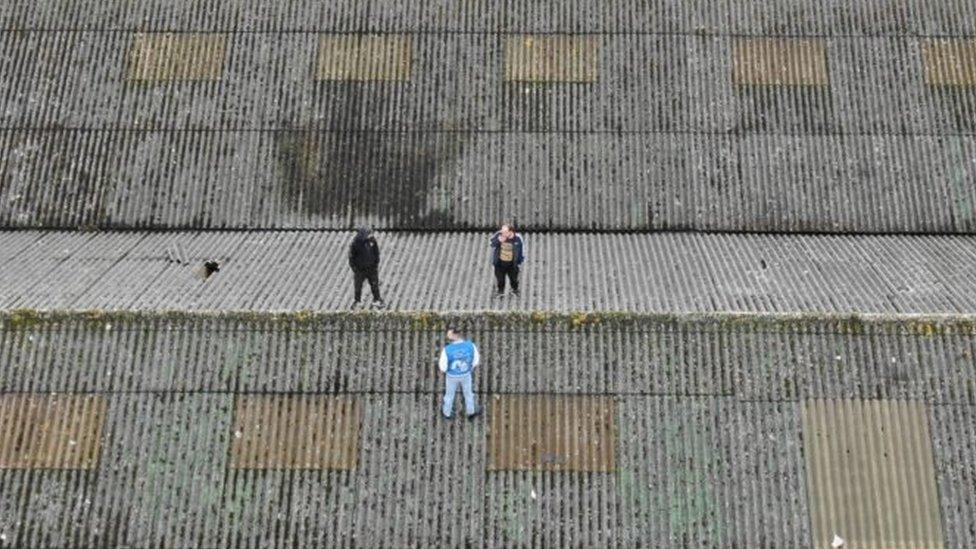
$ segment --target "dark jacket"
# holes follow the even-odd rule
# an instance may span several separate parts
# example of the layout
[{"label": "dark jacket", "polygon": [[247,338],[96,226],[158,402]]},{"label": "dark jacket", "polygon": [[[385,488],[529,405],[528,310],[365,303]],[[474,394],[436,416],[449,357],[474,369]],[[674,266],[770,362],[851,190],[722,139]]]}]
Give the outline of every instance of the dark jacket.
[{"label": "dark jacket", "polygon": [[349,252],[349,264],[352,269],[359,271],[369,271],[378,268],[380,261],[380,253],[379,246],[369,230],[365,229],[360,229],[350,245]]},{"label": "dark jacket", "polygon": [[492,255],[491,256],[493,266],[521,265],[525,258],[524,253],[524,242],[521,236],[517,232],[511,242],[513,255],[513,261],[509,262],[502,261],[500,256],[501,254],[502,244],[499,238],[501,232],[496,232],[491,238]]}]

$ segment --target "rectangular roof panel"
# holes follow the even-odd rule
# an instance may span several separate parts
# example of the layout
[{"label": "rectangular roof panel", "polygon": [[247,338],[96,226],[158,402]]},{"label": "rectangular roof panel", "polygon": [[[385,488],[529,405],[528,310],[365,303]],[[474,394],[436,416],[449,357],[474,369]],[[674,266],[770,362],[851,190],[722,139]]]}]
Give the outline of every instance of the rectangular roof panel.
[{"label": "rectangular roof panel", "polygon": [[595,36],[556,35],[520,35],[505,37],[505,69],[504,80],[511,82],[569,82],[582,83],[595,82],[598,78],[599,41]]},{"label": "rectangular roof panel", "polygon": [[804,449],[815,547],[827,547],[836,535],[849,542],[851,547],[943,547],[942,526],[926,407],[920,402],[879,400],[865,401],[843,400],[808,400],[803,409]]},{"label": "rectangular roof panel", "polygon": [[203,34],[199,33],[185,34],[168,33],[156,34],[137,33],[133,36],[130,48],[127,80],[150,82],[167,81],[220,80],[223,75],[224,60],[229,39],[227,34]]},{"label": "rectangular roof panel", "polygon": [[237,397],[229,468],[237,469],[355,469],[358,461],[359,433],[361,414],[358,402],[354,398],[323,395],[241,395]]},{"label": "rectangular roof panel", "polygon": [[524,395],[497,395],[487,403],[490,422],[488,448],[488,470],[544,470],[610,472],[615,470],[616,424],[616,407],[612,399],[605,397],[584,396]]},{"label": "rectangular roof panel", "polygon": [[926,81],[929,85],[942,86],[976,86],[976,39],[929,39],[921,42],[920,46]]},{"label": "rectangular roof panel", "polygon": [[0,394],[0,469],[93,469],[98,467],[101,450],[101,436],[106,410],[107,402],[104,397],[96,395],[46,394]]},{"label": "rectangular roof panel", "polygon": [[734,65],[733,72],[733,82],[739,85],[823,86],[828,84],[826,45],[823,39],[803,39],[757,38],[755,39],[740,39],[735,42],[733,48]]},{"label": "rectangular roof panel", "polygon": [[318,46],[316,80],[364,81],[410,81],[413,55],[411,37],[407,35],[382,35],[337,34],[320,36]]}]

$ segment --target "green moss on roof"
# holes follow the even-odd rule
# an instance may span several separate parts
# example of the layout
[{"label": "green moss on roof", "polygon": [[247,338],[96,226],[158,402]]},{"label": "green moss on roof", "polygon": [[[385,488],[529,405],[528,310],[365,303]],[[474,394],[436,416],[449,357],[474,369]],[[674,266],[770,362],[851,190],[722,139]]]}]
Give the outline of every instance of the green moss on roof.
[{"label": "green moss on roof", "polygon": [[17,309],[2,314],[3,324],[12,328],[28,326],[36,324],[45,319],[45,315],[37,311],[30,309]]},{"label": "green moss on roof", "polygon": [[55,310],[17,309],[0,312],[0,328],[15,329],[43,324],[68,322],[100,324],[109,327],[134,323],[158,322],[172,324],[209,321],[269,324],[292,324],[297,326],[364,327],[396,327],[422,331],[442,329],[451,322],[474,323],[489,328],[562,329],[579,330],[609,328],[620,329],[654,326],[679,328],[683,326],[711,326],[718,330],[743,329],[790,331],[828,330],[832,332],[856,334],[879,330],[896,330],[903,333],[920,336],[955,334],[976,335],[976,315],[839,314],[699,313],[554,312],[549,311],[448,313],[432,311],[366,311],[332,312],[302,311],[288,312],[224,311],[181,311],[173,310],[151,311]]}]

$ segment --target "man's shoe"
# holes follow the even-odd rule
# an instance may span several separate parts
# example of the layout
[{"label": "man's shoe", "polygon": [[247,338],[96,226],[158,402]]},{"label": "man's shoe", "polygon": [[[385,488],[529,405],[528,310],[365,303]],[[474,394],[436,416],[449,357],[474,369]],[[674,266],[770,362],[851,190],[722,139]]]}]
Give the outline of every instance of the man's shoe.
[{"label": "man's shoe", "polygon": [[496,292],[494,296],[496,300],[497,299],[503,299],[505,295],[503,292]]},{"label": "man's shoe", "polygon": [[361,305],[361,302],[358,300],[354,300],[350,308],[353,309],[359,309]]},{"label": "man's shoe", "polygon": [[513,296],[518,297],[520,297],[520,293],[518,290],[514,290],[511,292]]},{"label": "man's shoe", "polygon": [[474,413],[471,414],[467,416],[467,419],[471,420],[481,415],[483,411],[482,407],[477,407]]},{"label": "man's shoe", "polygon": [[372,307],[380,309],[385,307],[385,303],[381,300],[374,300],[372,303]]}]

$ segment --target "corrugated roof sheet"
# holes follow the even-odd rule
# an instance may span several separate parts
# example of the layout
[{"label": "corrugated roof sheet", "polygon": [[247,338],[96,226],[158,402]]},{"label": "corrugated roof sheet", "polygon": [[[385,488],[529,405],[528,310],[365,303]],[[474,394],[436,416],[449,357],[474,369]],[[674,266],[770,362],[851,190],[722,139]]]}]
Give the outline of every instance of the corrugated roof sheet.
[{"label": "corrugated roof sheet", "polygon": [[218,30],[265,31],[330,30],[355,31],[370,30],[420,30],[541,32],[556,31],[623,33],[700,32],[730,32],[738,34],[848,35],[909,34],[976,34],[975,9],[967,0],[901,0],[897,2],[870,0],[854,3],[835,0],[772,0],[761,3],[740,3],[722,0],[693,4],[672,0],[653,4],[636,0],[617,0],[595,3],[586,0],[473,2],[460,3],[444,1],[405,4],[396,0],[337,1],[324,4],[313,0],[283,0],[265,6],[244,0],[147,0],[136,5],[120,0],[85,0],[68,5],[52,0],[15,0],[0,6],[0,21],[5,29],[76,29]]},{"label": "corrugated roof sheet", "polygon": [[[494,277],[489,261],[488,233],[378,233],[382,252],[381,287],[390,307],[397,310],[508,310],[678,312],[738,311],[747,312],[976,313],[976,240],[967,236],[845,236],[662,234],[641,235],[573,234],[525,235],[527,259],[522,271],[523,291],[521,298],[493,299]],[[0,249],[9,251],[0,266],[0,309],[215,310],[293,311],[298,310],[347,310],[352,304],[352,276],[346,261],[351,234],[340,232],[214,232],[189,233],[101,232],[0,232]],[[202,281],[197,273],[207,259],[218,260],[221,271]]]},{"label": "corrugated roof sheet", "polygon": [[[0,546],[365,546],[595,546],[800,547],[843,535],[851,546],[898,539],[870,514],[893,509],[903,526],[924,515],[926,531],[895,536],[950,547],[976,547],[976,240],[976,213],[976,97],[969,45],[976,34],[976,6],[969,0],[773,0],[766,2],[523,1],[480,2],[169,0],[11,0],[0,9],[0,228],[184,228],[203,232],[0,231]],[[382,233],[384,291],[393,311],[351,313],[346,233],[278,230],[349,228],[366,222],[378,228],[455,230],[494,227],[504,218],[537,229],[861,233],[939,233],[929,236],[714,234],[529,234],[523,297],[493,302],[485,233]],[[447,321],[464,323],[485,360],[474,380],[486,417],[450,423],[438,418],[442,378],[434,362]],[[849,471],[887,472],[882,489],[870,478],[843,479],[829,462],[840,447],[858,452]],[[834,411],[839,402],[853,410],[910,410],[908,422]],[[535,423],[493,423],[512,401]],[[759,43],[794,52],[783,61],[740,46]],[[846,517],[836,518],[821,502],[840,493],[846,498]],[[506,51],[515,39],[550,46]],[[816,406],[826,406],[831,421],[810,421]],[[202,279],[206,260],[218,260],[221,271]],[[347,43],[375,40],[353,57]]]},{"label": "corrugated roof sheet", "polygon": [[[976,226],[976,87],[934,85],[928,80],[922,52],[932,40],[913,31],[826,32],[843,26],[844,6],[830,6],[838,21],[827,21],[815,2],[762,6],[766,28],[738,24],[760,15],[748,8],[732,17],[680,26],[678,31],[604,32],[597,16],[594,33],[544,22],[566,7],[529,8],[513,2],[500,9],[515,14],[504,30],[457,31],[430,29],[402,10],[393,12],[416,24],[382,26],[385,5],[338,5],[385,36],[402,36],[410,51],[407,81],[318,81],[317,64],[326,31],[247,30],[242,18],[292,28],[285,13],[292,8],[300,29],[334,12],[313,4],[296,3],[262,12],[240,6],[234,11],[213,10],[197,26],[182,18],[205,5],[193,3],[174,13],[165,8],[137,17],[133,31],[79,30],[73,27],[0,31],[0,124],[0,225],[7,227],[348,228],[363,220],[386,228],[485,228],[507,217],[525,226],[550,229],[680,229],[821,232],[972,232]],[[818,33],[816,38],[776,39],[817,41],[827,85],[801,86],[737,85],[733,80],[733,51],[744,37],[787,32]],[[592,42],[597,53],[584,84],[504,82],[505,40],[554,30]],[[208,81],[133,82],[131,52],[155,23],[184,35],[221,43],[221,57],[206,64]],[[910,9],[912,26],[942,13],[932,3]],[[643,17],[636,5],[608,7],[603,18]],[[115,5],[111,27],[140,11]],[[9,29],[31,17],[17,5]],[[68,16],[51,5],[30,13]],[[962,2],[947,6],[962,13],[973,8]],[[685,7],[674,6],[674,17],[685,18]],[[789,72],[804,71],[802,55]],[[577,15],[603,8],[577,6]]]},{"label": "corrugated roof sheet", "polygon": [[106,400],[99,395],[81,396],[36,394],[38,395],[7,394],[0,396],[0,469],[56,469],[79,470],[95,468],[99,461],[101,438],[106,405]]},{"label": "corrugated roof sheet", "polygon": [[[5,315],[0,343],[7,365],[2,371],[2,392],[96,392],[108,400],[101,456],[95,471],[0,470],[0,531],[7,543],[21,545],[253,546],[258,545],[512,545],[803,546],[813,543],[802,409],[806,398],[908,399],[927,422],[938,500],[939,527],[948,547],[976,544],[972,484],[976,470],[976,395],[974,382],[976,333],[971,320],[955,324],[836,320],[744,322],[657,317],[571,327],[570,317],[555,319],[465,317],[485,359],[476,379],[481,402],[491,408],[494,395],[600,395],[614,400],[616,440],[614,472],[488,471],[487,420],[446,422],[437,416],[441,380],[433,359],[443,341],[439,321],[377,316],[285,319],[259,316],[159,318],[109,314],[48,319]],[[233,470],[228,466],[234,433],[235,395],[273,394],[279,402],[325,394],[355,399],[361,410],[357,464],[350,470]]]},{"label": "corrugated roof sheet", "polygon": [[[663,395],[738,395],[747,400],[770,401],[827,398],[918,400],[939,404],[976,405],[976,352],[972,317],[947,330],[928,320],[901,319],[877,321],[848,318],[733,317],[726,315],[702,319],[684,315],[652,315],[625,322],[599,316],[576,321],[576,315],[514,317],[509,313],[496,318],[479,314],[460,318],[481,347],[487,367],[475,382],[478,389],[489,393]],[[85,317],[41,323],[4,322],[0,338],[6,367],[0,371],[0,392],[141,392],[408,393],[437,391],[434,358],[444,339],[442,322],[437,314],[385,315],[330,315],[319,321],[302,321],[302,313],[290,320],[272,321],[255,312],[211,319],[187,313],[170,316],[101,313],[89,321]]]},{"label": "corrugated roof sheet", "polygon": [[858,546],[944,547],[931,443],[925,406],[919,402],[826,400],[806,402],[803,407],[803,436],[815,547],[827,547],[835,536],[852,540]]}]

